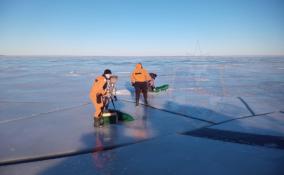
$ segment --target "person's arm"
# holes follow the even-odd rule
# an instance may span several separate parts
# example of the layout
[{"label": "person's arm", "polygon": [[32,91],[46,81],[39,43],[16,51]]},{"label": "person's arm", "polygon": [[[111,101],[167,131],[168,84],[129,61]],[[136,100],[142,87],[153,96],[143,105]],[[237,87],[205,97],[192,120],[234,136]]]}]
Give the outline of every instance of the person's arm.
[{"label": "person's arm", "polygon": [[100,77],[101,78],[98,78],[94,85],[94,90],[95,88],[96,94],[98,94],[105,95],[106,93],[106,83],[105,79]]},{"label": "person's arm", "polygon": [[145,69],[144,68],[144,72],[146,80],[149,81],[152,79],[147,70]]},{"label": "person's arm", "polygon": [[95,90],[95,89],[95,80],[92,86],[89,94],[89,97],[93,102],[96,97],[94,96],[96,95]]},{"label": "person's arm", "polygon": [[93,103],[101,103],[101,98],[103,94],[102,84],[98,78],[96,78],[91,89],[89,96]]},{"label": "person's arm", "polygon": [[131,84],[134,85],[135,81],[134,72],[132,72],[130,79],[131,77]]}]

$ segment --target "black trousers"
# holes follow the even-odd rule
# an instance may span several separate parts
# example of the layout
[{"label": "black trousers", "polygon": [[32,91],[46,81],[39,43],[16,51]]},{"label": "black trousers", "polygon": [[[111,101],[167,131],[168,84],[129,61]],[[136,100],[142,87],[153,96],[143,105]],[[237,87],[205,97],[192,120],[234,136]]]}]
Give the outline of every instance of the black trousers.
[{"label": "black trousers", "polygon": [[135,90],[136,100],[136,104],[140,103],[139,102],[140,94],[142,92],[144,99],[145,103],[148,104],[147,95],[148,87],[148,83],[146,82],[135,82],[134,84]]}]

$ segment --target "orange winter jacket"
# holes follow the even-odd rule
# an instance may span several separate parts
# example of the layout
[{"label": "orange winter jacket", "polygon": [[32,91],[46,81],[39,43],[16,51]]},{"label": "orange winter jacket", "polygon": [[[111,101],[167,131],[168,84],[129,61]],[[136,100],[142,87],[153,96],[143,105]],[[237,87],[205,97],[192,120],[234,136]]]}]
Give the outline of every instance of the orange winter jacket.
[{"label": "orange winter jacket", "polygon": [[104,76],[100,76],[96,78],[91,89],[90,94],[90,98],[93,99],[91,100],[96,99],[96,95],[101,94],[105,94],[106,92],[106,80]]},{"label": "orange winter jacket", "polygon": [[131,81],[132,83],[139,82],[146,82],[151,80],[151,78],[148,72],[146,71],[148,70],[143,69],[142,65],[139,62],[137,65],[136,63],[136,68],[134,70],[131,75]]}]

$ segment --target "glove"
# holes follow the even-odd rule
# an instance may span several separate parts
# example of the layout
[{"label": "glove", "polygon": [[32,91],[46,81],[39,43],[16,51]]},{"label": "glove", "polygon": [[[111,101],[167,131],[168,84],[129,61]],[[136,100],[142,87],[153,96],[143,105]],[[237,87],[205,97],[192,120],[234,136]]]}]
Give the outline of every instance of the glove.
[{"label": "glove", "polygon": [[114,100],[117,101],[117,97],[115,96],[114,95]]},{"label": "glove", "polygon": [[98,104],[102,103],[102,94],[97,94],[96,96],[96,100]]}]

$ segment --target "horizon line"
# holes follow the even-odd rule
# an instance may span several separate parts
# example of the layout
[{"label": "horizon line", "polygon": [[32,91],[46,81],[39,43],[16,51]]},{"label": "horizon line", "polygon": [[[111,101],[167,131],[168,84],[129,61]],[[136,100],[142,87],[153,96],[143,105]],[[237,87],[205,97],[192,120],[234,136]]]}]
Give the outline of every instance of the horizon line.
[{"label": "horizon line", "polygon": [[231,56],[240,57],[245,56],[249,57],[262,56],[274,57],[274,56],[278,57],[284,56],[284,54],[225,54],[207,55],[94,55],[74,54],[0,54],[0,56],[24,56],[36,56],[49,57],[56,56],[65,57],[69,56],[88,57],[211,57],[222,56],[220,57],[227,56]]}]

